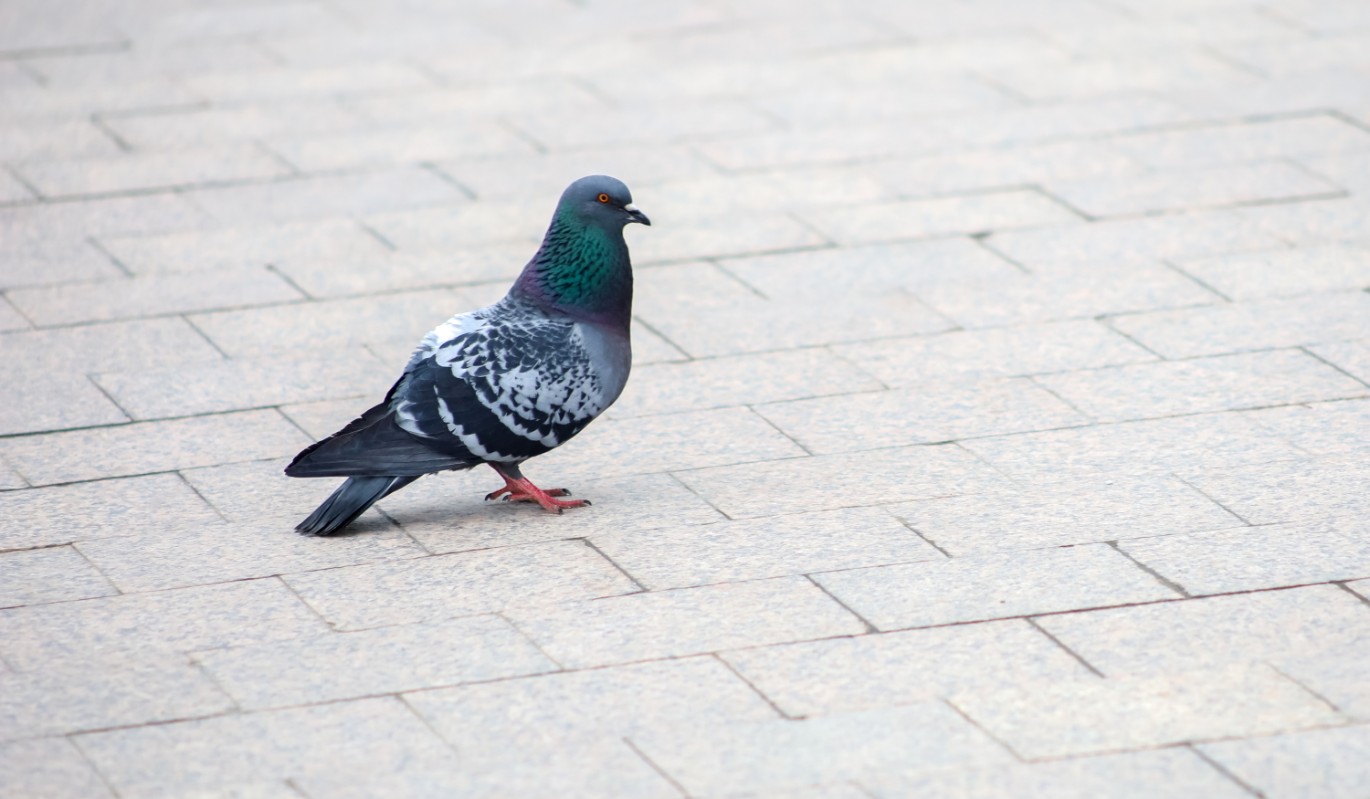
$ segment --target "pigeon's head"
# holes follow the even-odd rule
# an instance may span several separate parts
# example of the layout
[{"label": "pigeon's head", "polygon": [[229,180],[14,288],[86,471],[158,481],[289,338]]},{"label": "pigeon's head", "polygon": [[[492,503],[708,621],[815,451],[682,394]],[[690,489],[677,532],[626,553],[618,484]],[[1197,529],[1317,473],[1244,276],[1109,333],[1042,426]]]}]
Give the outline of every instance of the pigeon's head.
[{"label": "pigeon's head", "polygon": [[647,216],[633,205],[630,191],[624,183],[615,178],[602,175],[592,175],[574,181],[562,194],[558,207],[558,215],[570,214],[586,223],[618,230],[630,223],[652,224]]}]

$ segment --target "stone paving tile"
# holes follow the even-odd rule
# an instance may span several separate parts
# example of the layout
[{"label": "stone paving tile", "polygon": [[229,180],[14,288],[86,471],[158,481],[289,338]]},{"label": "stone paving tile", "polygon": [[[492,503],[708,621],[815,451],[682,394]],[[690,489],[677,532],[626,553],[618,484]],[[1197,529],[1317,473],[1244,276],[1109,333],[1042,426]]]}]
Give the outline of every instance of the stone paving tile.
[{"label": "stone paving tile", "polygon": [[1253,524],[1264,524],[1300,519],[1316,519],[1335,516],[1354,516],[1365,511],[1370,500],[1356,485],[1366,479],[1367,469],[1362,454],[1269,463],[1239,467],[1222,474],[1210,475],[1187,469],[1181,476],[1234,513]]},{"label": "stone paving tile", "polygon": [[769,462],[763,469],[751,464],[684,471],[677,474],[682,482],[731,518],[750,518],[790,512],[832,509],[881,502],[890,502],[978,492],[1005,482],[1001,474],[957,445],[903,447]]},{"label": "stone paving tile", "polygon": [[[273,778],[306,778],[320,774],[341,777],[380,776],[411,768],[436,767],[450,760],[451,752],[405,707],[395,698],[376,698],[357,701],[235,715],[82,735],[73,740],[122,798],[164,796],[168,785],[183,793],[229,789],[239,785],[261,783]],[[270,747],[261,746],[260,741],[273,741]]]},{"label": "stone paving tile", "polygon": [[0,600],[0,608],[103,596],[116,593],[118,589],[76,551],[69,547],[56,547],[0,554]]},{"label": "stone paving tile", "polygon": [[1305,731],[1244,740],[1208,743],[1199,747],[1201,751],[1244,782],[1271,799],[1291,799],[1295,797],[1316,796],[1332,799],[1350,799],[1363,795],[1370,773],[1370,726],[1361,725],[1334,729]]},{"label": "stone paving tile", "polygon": [[1370,720],[1370,636],[1363,636],[1351,642],[1310,653],[1286,652],[1271,658],[1270,662],[1284,673],[1324,698],[1345,715],[1362,722]]},{"label": "stone paving tile", "polygon": [[952,556],[989,554],[1006,550],[1029,549],[1239,527],[1243,521],[1183,482],[1169,477],[1111,477],[1106,478],[1062,479],[996,488],[968,495],[928,499],[888,506],[890,512]]},{"label": "stone paving tile", "polygon": [[1113,326],[1148,348],[1170,358],[1182,358],[1236,351],[1292,346],[1364,337],[1366,328],[1365,320],[1370,312],[1370,295],[1365,292],[1340,292],[1288,299],[1278,299],[1133,315],[1111,320]]},{"label": "stone paving tile", "polygon": [[1364,423],[1370,416],[1370,400],[1349,400],[1301,406],[1269,409],[1253,413],[1252,417],[1268,435],[1283,438],[1301,450],[1315,456],[1350,455],[1370,449],[1370,427]]},{"label": "stone paving tile", "polygon": [[218,714],[233,710],[235,704],[209,678],[192,665],[169,657],[165,662],[133,665],[81,664],[54,669],[50,663],[28,673],[0,675],[0,716],[5,722],[0,740],[11,740],[121,726],[127,726]]},{"label": "stone paving tile", "polygon": [[27,482],[19,475],[2,462],[0,462],[0,490],[8,490],[29,487]]},{"label": "stone paving tile", "polygon": [[1343,718],[1297,684],[1266,666],[1244,666],[1200,672],[1174,673],[1156,677],[1051,682],[1013,685],[954,696],[951,701],[968,717],[1023,758],[1034,759],[1159,747],[1184,742],[1259,735],[1338,724]]},{"label": "stone paving tile", "polygon": [[1304,118],[1280,119],[1217,127],[1127,135],[1110,139],[1110,145],[1150,167],[1161,169],[1198,168],[1229,162],[1246,162],[1264,159],[1370,149],[1370,133],[1331,116],[1313,116]]},{"label": "stone paving tile", "polygon": [[31,324],[7,301],[0,297],[0,332],[21,331],[31,329]]},{"label": "stone paving tile", "polygon": [[137,109],[176,107],[199,102],[200,96],[167,77],[159,77],[110,85],[56,88],[48,87],[18,87],[7,90],[0,100],[0,109],[8,119],[21,121],[63,121],[88,118],[92,116]]},{"label": "stone paving tile", "polygon": [[22,203],[34,201],[37,196],[23,183],[7,172],[0,172],[0,203]]},{"label": "stone paving tile", "polygon": [[565,667],[576,668],[688,655],[739,647],[855,634],[864,631],[860,622],[812,583],[800,576],[649,593],[592,601],[513,608],[505,613],[542,651]]},{"label": "stone paving tile", "polygon": [[1016,102],[1009,95],[986,82],[972,78],[948,75],[933,79],[924,78],[915,96],[910,97],[907,85],[892,81],[869,81],[853,86],[815,87],[768,93],[754,103],[760,110],[792,126],[801,128],[826,124],[851,124],[1016,106]]},{"label": "stone paving tile", "polygon": [[803,216],[819,230],[840,244],[859,244],[931,237],[939,235],[969,233],[1066,223],[1077,220],[1075,214],[1052,199],[1032,190],[1012,190],[873,205],[857,206],[804,212]]},{"label": "stone paving tile", "polygon": [[288,575],[283,579],[311,607],[338,629],[357,629],[506,611],[521,607],[621,595],[641,590],[612,565],[581,541],[567,540],[349,567]]},{"label": "stone paving tile", "polygon": [[797,721],[779,720],[746,724],[720,725],[704,734],[688,731],[633,736],[633,741],[649,758],[693,795],[730,795],[749,790],[770,792],[818,783],[855,779],[890,771],[918,771],[1006,763],[1010,758],[1000,746],[942,703],[922,704]]},{"label": "stone paving tile", "polygon": [[[311,443],[295,427],[272,409],[81,430],[0,440],[0,456],[34,485],[40,485],[164,471],[174,469],[260,459],[291,453]],[[218,442],[212,450],[205,449],[201,442],[208,440]]]},{"label": "stone paving tile", "polygon": [[[439,161],[437,167],[469,190],[481,201],[525,200],[552,208],[547,203],[579,175],[590,173],[632,176],[633,189],[642,195],[640,205],[655,214],[645,203],[648,197],[664,197],[655,187],[665,181],[686,181],[714,177],[717,171],[685,147],[660,144],[649,146],[627,143],[591,149],[578,148],[572,153],[549,152],[514,156],[497,156]],[[428,102],[418,103],[415,95],[402,98],[379,98],[371,102],[390,103],[401,100],[412,105],[422,119],[430,119],[433,109]],[[520,88],[515,102],[525,104],[526,98]],[[661,75],[655,74],[653,91],[660,88]],[[392,118],[392,111],[387,109],[386,118]],[[462,113],[469,113],[463,105]]]},{"label": "stone paving tile", "polygon": [[43,370],[53,373],[65,371],[76,372],[71,364],[88,364],[90,368],[79,368],[80,372],[113,371],[131,371],[218,360],[222,355],[181,317],[156,319],[134,320],[24,332],[5,336],[3,349],[0,353],[0,369]]},{"label": "stone paving tile", "polygon": [[119,148],[114,139],[105,134],[88,118],[52,121],[8,120],[0,123],[0,160],[11,162],[104,156],[112,156],[119,153]]},{"label": "stone paving tile", "polygon": [[301,172],[322,172],[445,160],[463,156],[526,154],[536,151],[534,146],[496,122],[464,121],[460,124],[451,124],[397,127],[374,128],[302,138],[297,137],[268,139],[265,145]]},{"label": "stone paving tile", "polygon": [[1300,351],[1277,351],[1213,357],[1186,361],[1143,364],[1038,377],[1034,380],[1084,413],[1099,421],[1114,421],[1365,396],[1368,387]]},{"label": "stone paving tile", "polygon": [[319,359],[303,364],[297,359],[275,358],[219,360],[211,364],[99,374],[92,379],[118,406],[137,420],[231,411],[283,404],[356,396],[383,397],[398,370],[381,363],[365,350],[358,348],[351,351],[333,351],[329,360]]},{"label": "stone paving tile", "polygon": [[198,96],[214,102],[223,103],[275,100],[321,95],[334,96],[392,90],[432,88],[433,83],[418,70],[401,64],[378,62],[359,66],[307,69],[291,69],[275,68],[256,70],[235,70],[185,76],[180,82]]},{"label": "stone paving tile", "polygon": [[[49,203],[0,209],[0,228],[6,232],[6,250],[23,248],[32,258],[35,250],[40,261],[47,262],[63,259],[86,237],[159,233],[200,228],[210,224],[211,218],[180,194],[152,194],[87,200],[65,203]],[[44,249],[43,240],[56,240],[56,253]]]},{"label": "stone paving tile", "polygon": [[[40,672],[65,664],[173,662],[175,654],[226,646],[285,640],[327,632],[325,624],[289,590],[275,579],[236,582],[161,592],[110,597],[0,610],[0,653],[17,671]],[[138,636],[127,635],[129,629],[138,629]]]},{"label": "stone paving tile", "polygon": [[1339,187],[1286,163],[1268,162],[1245,165],[1159,172],[1147,177],[1136,177],[1073,181],[1051,181],[1044,186],[1047,192],[1091,217],[1114,217],[1209,207],[1221,207],[1262,202],[1287,201],[1333,196],[1342,192]]},{"label": "stone paving tile", "polygon": [[1353,595],[1332,585],[1222,596],[1169,603],[1043,617],[1037,623],[1109,677],[1148,676],[1219,669],[1228,665],[1264,661],[1292,652],[1312,654],[1362,638],[1370,628],[1370,609]]},{"label": "stone paving tile", "polygon": [[1122,541],[1118,544],[1130,556],[1196,595],[1255,590],[1286,586],[1370,577],[1370,545],[1359,536],[1360,526],[1354,523],[1330,521],[1304,522]]},{"label": "stone paving tile", "polygon": [[1007,148],[1001,147],[907,158],[881,164],[877,175],[892,189],[905,197],[988,189],[1006,186],[1029,185],[1050,181],[1071,180],[1108,176],[1123,178],[1137,174],[1143,170],[1139,162],[1103,141],[1073,140]]},{"label": "stone paving tile", "polygon": [[282,182],[222,188],[206,188],[184,192],[184,197],[222,223],[229,225],[245,225],[342,216],[373,214],[389,211],[466,202],[468,197],[459,189],[432,172],[416,168],[402,168],[384,172],[375,172],[356,175],[320,176]]},{"label": "stone paving tile", "polygon": [[41,796],[53,799],[113,799],[113,795],[77,749],[66,738],[54,737],[23,740],[0,745],[0,785],[8,795],[23,796]]},{"label": "stone paving tile", "polygon": [[246,710],[307,704],[554,671],[557,667],[507,623],[496,616],[480,616],[435,624],[397,626],[201,653],[195,656],[219,686]]},{"label": "stone paving tile", "polygon": [[817,574],[816,581],[881,631],[1048,613],[1094,607],[1172,599],[1178,595],[1107,545],[1098,544],[988,555]]},{"label": "stone paving tile", "polygon": [[[832,167],[804,168],[730,176],[710,175],[649,185],[641,194],[639,204],[648,203],[653,217],[673,221],[700,216],[699,209],[707,206],[710,217],[724,210],[760,215],[767,211],[838,207],[894,199],[894,194],[866,167]],[[656,241],[658,231],[653,230],[645,240]]]},{"label": "stone paving tile", "polygon": [[548,756],[568,744],[619,739],[660,730],[689,728],[702,731],[719,724],[770,720],[778,716],[773,708],[725,665],[710,657],[693,657],[406,693],[404,700],[456,749],[458,758],[478,762],[498,762]]},{"label": "stone paving tile", "polygon": [[413,254],[399,252],[347,254],[318,257],[313,255],[278,262],[275,268],[312,297],[323,298],[355,296],[380,291],[400,291],[498,280],[500,290],[508,286],[527,262],[534,248],[522,243],[489,244],[461,253],[428,252]]},{"label": "stone paving tile", "polygon": [[272,265],[278,267],[303,258],[338,260],[381,259],[392,252],[354,220],[325,219],[275,225],[190,231],[142,236],[109,237],[101,239],[100,245],[126,269],[137,275],[165,272],[191,272]]},{"label": "stone paving tile", "polygon": [[590,539],[603,553],[650,590],[739,581],[891,563],[942,559],[942,554],[882,510],[874,508],[853,508],[815,513],[789,515],[700,526],[664,525],[656,529],[625,531],[617,527],[590,535]]},{"label": "stone paving tile", "polygon": [[[124,423],[131,418],[115,404],[84,374],[52,374],[51,370],[29,367],[17,369],[0,368],[3,385],[0,392],[0,434],[8,435]],[[60,404],[53,402],[54,395],[65,400]]]},{"label": "stone paving tile", "polygon": [[200,311],[222,308],[270,304],[302,299],[300,293],[277,275],[260,268],[218,270],[188,275],[153,275],[85,283],[70,283],[52,287],[19,288],[8,292],[9,300],[39,326],[48,326]]},{"label": "stone paving tile", "polygon": [[[1088,677],[1085,667],[1025,621],[1012,620],[737,650],[723,654],[723,658],[787,714],[798,717],[843,713],[931,701],[954,693],[1016,683]],[[991,671],[980,668],[986,661],[995,664]]]},{"label": "stone paving tile", "polygon": [[[40,239],[11,246],[10,242],[0,242],[0,251],[5,259],[6,269],[0,276],[0,288],[50,285],[70,281],[90,281],[122,277],[126,275],[110,259],[85,240],[75,242],[56,239]],[[2,307],[7,318],[0,329],[30,326],[5,302]]]},{"label": "stone paving tile", "polygon": [[1179,261],[1179,267],[1230,298],[1239,301],[1353,290],[1370,285],[1370,248],[1362,247],[1335,246],[1331,247],[1313,247],[1229,256],[1221,256]]},{"label": "stone paving tile", "polygon": [[125,155],[117,158],[30,162],[18,165],[15,170],[45,198],[55,198],[244,181],[260,181],[289,176],[290,171],[276,159],[256,147],[240,146],[228,148],[186,150],[170,154],[160,153]]},{"label": "stone paving tile", "polygon": [[914,776],[894,775],[862,779],[862,784],[876,799],[894,799],[905,796],[928,796],[991,799],[1031,796],[1050,796],[1056,799],[1090,799],[1101,795],[1119,799],[1148,799],[1159,795],[1188,799],[1243,799],[1250,796],[1243,788],[1186,748],[1171,748],[1030,764],[932,773]]},{"label": "stone paving tile", "polygon": [[727,101],[658,103],[631,109],[611,109],[594,111],[595,125],[584,125],[584,109],[565,111],[525,109],[507,116],[510,123],[544,148],[552,151],[614,143],[658,140],[673,141],[772,130],[777,126],[769,116],[751,108],[746,104]]},{"label": "stone paving tile", "polygon": [[[517,202],[503,199],[464,203],[429,203],[437,207],[418,207],[407,209],[381,209],[364,213],[363,222],[402,252],[456,254],[493,243],[524,242],[530,255],[535,251],[545,229],[544,222],[556,206],[543,197],[530,209],[529,201]],[[636,250],[633,234],[626,236],[631,249]]]},{"label": "stone paving tile", "polygon": [[4,494],[0,502],[7,512],[0,514],[0,550],[27,549],[128,534],[131,527],[157,528],[174,525],[196,526],[222,520],[189,485],[175,475],[162,474],[36,489]]},{"label": "stone paving tile", "polygon": [[757,412],[812,453],[824,454],[915,443],[927,443],[971,437],[1075,426],[1088,423],[1089,419],[1028,379],[1014,378],[986,380],[952,386],[923,384],[911,388],[772,403],[759,406]]},{"label": "stone paving tile", "polygon": [[1099,368],[1154,360],[1154,356],[1093,319],[944,333],[936,336],[904,338],[836,346],[833,350],[891,387],[925,384],[940,385],[945,381],[983,381],[994,378]]},{"label": "stone paving tile", "polygon": [[[735,211],[721,213],[711,210],[668,219],[672,225],[659,231],[654,228],[651,235],[628,236],[636,264],[649,264],[653,262],[748,255],[826,245],[830,243],[825,236],[791,214],[774,211],[741,212]],[[646,211],[649,207],[644,199],[641,207]]]},{"label": "stone paving tile", "polygon": [[828,350],[815,348],[801,350],[652,365],[634,369],[631,386],[611,409],[607,418],[623,418],[740,405],[747,405],[829,395],[842,395],[884,388],[880,383]]},{"label": "stone paving tile", "polygon": [[1265,235],[1276,235],[1286,243],[1301,246],[1316,246],[1346,242],[1353,244],[1364,244],[1366,238],[1364,230],[1358,223],[1364,217],[1368,203],[1364,197],[1354,195],[1350,197],[1297,203],[1290,205],[1267,205],[1240,209],[1237,213],[1245,224],[1258,225]]},{"label": "stone paving tile", "polygon": [[1370,340],[1362,339],[1357,341],[1335,342],[1309,347],[1309,351],[1363,382],[1370,383]]},{"label": "stone paving tile", "polygon": [[1048,64],[1030,68],[1020,67],[988,70],[988,75],[1011,91],[1034,101],[1089,98],[1129,92],[1164,92],[1180,89],[1193,90],[1239,86],[1253,82],[1249,73],[1213,55],[1199,51],[1187,52],[1181,50],[1167,53],[1166,58],[1158,59],[1142,54],[1077,59],[1065,64]]}]

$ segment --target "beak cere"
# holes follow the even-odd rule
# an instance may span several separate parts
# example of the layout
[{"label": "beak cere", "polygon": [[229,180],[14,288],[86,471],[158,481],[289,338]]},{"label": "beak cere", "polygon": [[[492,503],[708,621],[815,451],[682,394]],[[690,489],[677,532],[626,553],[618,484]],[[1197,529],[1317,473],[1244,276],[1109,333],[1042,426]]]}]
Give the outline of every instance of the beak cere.
[{"label": "beak cere", "polygon": [[651,224],[650,219],[632,203],[623,206],[624,210],[628,212],[631,222],[635,222],[650,226]]}]

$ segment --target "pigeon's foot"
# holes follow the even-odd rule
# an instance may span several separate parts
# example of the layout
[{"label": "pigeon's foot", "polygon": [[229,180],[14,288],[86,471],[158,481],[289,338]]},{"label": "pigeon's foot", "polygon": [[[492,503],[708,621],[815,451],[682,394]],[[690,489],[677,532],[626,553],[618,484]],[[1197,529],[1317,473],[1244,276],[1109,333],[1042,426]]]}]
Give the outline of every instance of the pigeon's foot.
[{"label": "pigeon's foot", "polygon": [[534,502],[547,511],[560,514],[567,508],[574,508],[591,505],[590,501],[582,499],[562,500],[556,498],[570,496],[572,492],[563,488],[543,490],[533,484],[519,472],[516,466],[490,464],[505,480],[505,486],[490,493],[485,496],[486,501],[501,499],[508,502]]}]

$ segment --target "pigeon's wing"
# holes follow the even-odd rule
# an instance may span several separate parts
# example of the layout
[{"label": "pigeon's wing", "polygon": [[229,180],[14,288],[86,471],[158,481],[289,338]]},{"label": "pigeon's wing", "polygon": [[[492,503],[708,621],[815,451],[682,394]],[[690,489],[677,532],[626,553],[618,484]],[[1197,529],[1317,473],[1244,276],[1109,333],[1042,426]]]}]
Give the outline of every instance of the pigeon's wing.
[{"label": "pigeon's wing", "polygon": [[391,404],[398,426],[418,437],[468,452],[482,461],[517,462],[544,453],[576,435],[613,401],[586,348],[580,324],[532,311],[512,313],[498,304],[483,318],[445,331],[441,327],[416,353],[402,386],[398,387]]}]

